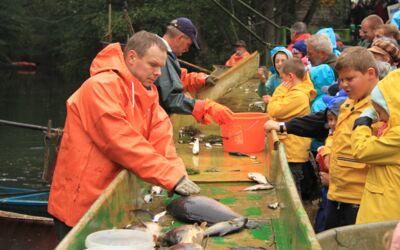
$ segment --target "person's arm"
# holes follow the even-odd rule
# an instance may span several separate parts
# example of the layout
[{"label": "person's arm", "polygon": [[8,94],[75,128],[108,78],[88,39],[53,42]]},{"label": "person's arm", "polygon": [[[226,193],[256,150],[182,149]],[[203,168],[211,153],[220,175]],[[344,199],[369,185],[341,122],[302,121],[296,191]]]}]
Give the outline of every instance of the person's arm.
[{"label": "person's arm", "polygon": [[307,95],[300,91],[296,90],[291,90],[290,87],[284,84],[276,88],[274,93],[269,102],[267,107],[267,111],[270,116],[279,120],[287,120],[295,116],[301,112],[305,112],[303,111],[309,109],[309,99]]},{"label": "person's arm", "polygon": [[157,79],[155,83],[157,87],[160,101],[160,104],[168,114],[174,113],[183,114],[192,114],[195,104],[195,99],[190,98],[186,96],[183,92],[183,86],[180,77],[180,70],[179,65],[175,64],[172,58],[168,55],[167,61],[165,66],[161,70],[161,76]]},{"label": "person's arm", "polygon": [[326,111],[321,111],[315,112],[302,117],[296,117],[285,123],[286,130],[288,134],[292,134],[305,137],[315,138],[323,140],[328,136],[329,130],[327,124],[326,115]]},{"label": "person's arm", "polygon": [[370,164],[383,165],[400,165],[400,157],[399,159],[398,154],[400,147],[400,127],[398,126],[389,129],[386,134],[378,138],[378,137],[372,135],[372,130],[369,126],[361,125],[356,127],[353,131],[351,138],[351,144],[352,148],[353,156],[364,163]]}]

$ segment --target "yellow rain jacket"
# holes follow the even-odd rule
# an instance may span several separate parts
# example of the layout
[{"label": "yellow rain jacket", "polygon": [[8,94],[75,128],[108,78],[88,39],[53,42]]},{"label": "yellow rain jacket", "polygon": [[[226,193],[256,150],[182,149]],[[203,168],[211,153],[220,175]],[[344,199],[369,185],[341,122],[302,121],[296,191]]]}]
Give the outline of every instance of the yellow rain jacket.
[{"label": "yellow rain jacket", "polygon": [[370,103],[370,96],[369,96],[357,102],[357,101],[348,98],[341,106],[335,130],[333,134],[332,141],[330,148],[330,165],[329,170],[330,174],[329,179],[329,184],[328,199],[335,201],[356,204],[360,204],[361,198],[364,188],[367,171],[366,164],[360,162],[360,161],[353,158],[351,143],[351,138],[354,122],[360,115],[363,110],[368,107],[373,107]]},{"label": "yellow rain jacket", "polygon": [[93,61],[90,70],[91,77],[67,100],[67,116],[50,192],[48,208],[49,213],[69,226],[74,226],[95,201],[119,173],[124,169],[129,170],[146,182],[161,186],[168,190],[172,190],[179,180],[187,174],[183,162],[177,155],[173,139],[172,125],[168,116],[159,104],[157,90],[154,85],[148,90],[136,79],[131,74],[125,64],[120,44],[115,43],[109,45],[100,52]]},{"label": "yellow rain jacket", "polygon": [[[277,87],[268,105],[267,110],[270,116],[275,120],[279,122],[285,122],[293,118],[306,115],[310,113],[310,103],[316,95],[316,91],[314,90],[313,85],[307,73],[306,80],[294,86],[289,89],[281,85]],[[279,138],[284,145],[288,162],[297,162],[299,163],[308,161],[308,153],[312,139],[303,137],[288,134],[290,135],[280,135]]]},{"label": "yellow rain jacket", "polygon": [[365,189],[362,198],[361,203],[356,222],[357,224],[375,222],[389,220],[400,220],[400,100],[398,96],[400,92],[400,70],[396,70],[390,74],[380,82],[378,84],[380,90],[389,108],[390,115],[388,126],[380,137],[374,136],[370,128],[366,126],[358,126],[353,132],[351,139],[354,157],[368,164],[368,174],[366,180]]}]

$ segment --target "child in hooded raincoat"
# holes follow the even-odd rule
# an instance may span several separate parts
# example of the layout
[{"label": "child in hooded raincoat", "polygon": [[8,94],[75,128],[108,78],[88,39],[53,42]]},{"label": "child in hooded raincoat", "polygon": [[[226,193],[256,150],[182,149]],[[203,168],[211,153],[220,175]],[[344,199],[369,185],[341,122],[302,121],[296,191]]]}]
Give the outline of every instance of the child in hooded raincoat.
[{"label": "child in hooded raincoat", "polygon": [[[310,113],[310,102],[315,97],[316,93],[303,64],[300,59],[288,59],[283,65],[281,75],[282,79],[282,83],[275,91],[268,104],[267,111],[272,118],[279,122],[284,122],[296,117],[305,115]],[[281,134],[279,137],[280,141],[284,144],[286,155],[298,191],[301,196],[301,184],[304,177],[303,174],[303,165],[308,163],[308,155],[311,139],[293,135]]]},{"label": "child in hooded raincoat", "polygon": [[272,49],[270,53],[273,66],[273,72],[270,76],[266,82],[267,78],[263,69],[264,68],[259,68],[257,73],[261,81],[258,87],[258,93],[260,97],[262,97],[265,103],[268,103],[275,90],[280,84],[282,80],[280,75],[282,71],[282,66],[285,61],[293,57],[291,52],[281,45]]},{"label": "child in hooded raincoat", "polygon": [[[363,162],[367,163],[369,167],[365,187],[356,221],[357,224],[391,220],[400,220],[400,158],[399,154],[400,150],[400,98],[398,97],[400,90],[400,70],[395,70],[378,83],[371,93],[371,100],[374,108],[367,108],[354,123],[354,128],[351,139],[353,154],[355,158]],[[374,135],[370,125],[377,121],[381,121],[385,124],[379,128]]]}]

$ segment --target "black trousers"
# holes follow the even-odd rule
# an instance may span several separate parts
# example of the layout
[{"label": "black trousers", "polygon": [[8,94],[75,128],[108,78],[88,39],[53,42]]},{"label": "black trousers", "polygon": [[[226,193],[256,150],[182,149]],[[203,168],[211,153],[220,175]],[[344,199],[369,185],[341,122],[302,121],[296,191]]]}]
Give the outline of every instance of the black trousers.
[{"label": "black trousers", "polygon": [[54,217],[53,217],[55,228],[56,235],[59,242],[61,242],[63,238],[67,235],[72,228],[68,226],[63,222]]},{"label": "black trousers", "polygon": [[330,200],[328,199],[327,205],[327,209],[325,230],[326,230],[337,227],[355,224],[357,213],[358,213],[359,205],[357,204],[344,203]]}]

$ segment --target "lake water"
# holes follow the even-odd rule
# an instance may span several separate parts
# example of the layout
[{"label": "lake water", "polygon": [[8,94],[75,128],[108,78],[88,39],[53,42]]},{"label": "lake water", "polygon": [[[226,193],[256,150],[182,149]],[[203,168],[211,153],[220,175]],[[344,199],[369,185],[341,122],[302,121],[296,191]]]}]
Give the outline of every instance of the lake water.
[{"label": "lake water", "polygon": [[[15,71],[0,71],[0,119],[45,126],[50,118],[53,123],[53,127],[63,127],[66,112],[65,103],[67,99],[81,84],[81,80],[76,80],[66,81],[59,75],[40,69],[33,75],[23,75],[19,74]],[[40,188],[48,184],[40,180],[43,169],[44,143],[44,133],[40,131],[4,126],[0,124],[0,186],[27,187]]]}]

